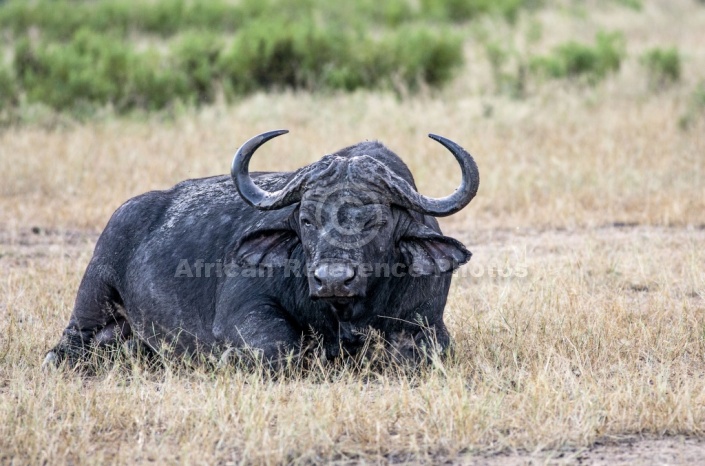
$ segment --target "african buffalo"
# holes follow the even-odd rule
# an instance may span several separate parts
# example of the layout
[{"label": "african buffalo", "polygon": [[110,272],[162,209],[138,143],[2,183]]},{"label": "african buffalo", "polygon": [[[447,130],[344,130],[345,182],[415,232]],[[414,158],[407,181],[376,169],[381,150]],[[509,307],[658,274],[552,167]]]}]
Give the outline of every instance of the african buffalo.
[{"label": "african buffalo", "polygon": [[430,198],[417,193],[411,172],[401,159],[379,142],[363,142],[341,150],[296,171],[283,173],[249,173],[248,166],[253,153],[265,142],[288,131],[281,130],[264,133],[249,140],[235,154],[230,175],[188,180],[164,191],[152,191],[129,200],[116,210],[100,237],[79,288],[72,315],[60,341],[46,356],[45,365],[55,365],[66,358],[73,365],[86,355],[88,349],[134,338],[157,352],[167,345],[178,354],[213,353],[229,348],[249,348],[271,363],[278,363],[283,355],[297,351],[313,334],[328,358],[359,351],[366,330],[374,329],[393,347],[395,342],[408,341],[402,356],[416,359],[423,346],[445,349],[451,340],[442,319],[453,270],[470,260],[471,254],[459,241],[442,235],[435,217],[456,214],[474,198],[479,185],[479,173],[473,158],[456,143],[436,135],[428,135],[451,151],[461,166],[462,182],[454,193],[444,198]]}]

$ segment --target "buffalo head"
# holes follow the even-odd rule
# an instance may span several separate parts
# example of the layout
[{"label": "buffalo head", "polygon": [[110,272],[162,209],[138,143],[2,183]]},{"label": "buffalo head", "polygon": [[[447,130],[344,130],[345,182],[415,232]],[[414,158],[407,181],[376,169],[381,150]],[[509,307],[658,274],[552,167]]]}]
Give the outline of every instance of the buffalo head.
[{"label": "buffalo head", "polygon": [[448,272],[469,260],[471,254],[461,243],[440,233],[434,221],[425,219],[424,215],[436,217],[450,215],[462,209],[474,198],[479,185],[478,169],[471,155],[454,142],[434,134],[428,135],[447,148],[455,157],[461,168],[462,180],[455,192],[445,198],[430,198],[417,193],[410,174],[402,162],[403,170],[390,168],[380,152],[399,160],[379,143],[362,143],[322,159],[297,171],[278,190],[270,191],[256,184],[249,173],[249,162],[255,151],[267,141],[288,131],[280,130],[261,134],[247,141],[237,152],[232,163],[231,176],[242,198],[250,205],[261,210],[273,210],[296,205],[292,215],[282,224],[253,232],[242,240],[237,251],[237,260],[243,265],[285,266],[296,248],[301,246],[308,276],[309,296],[313,299],[324,299],[333,306],[342,320],[354,319],[361,310],[354,304],[375,291],[380,275],[400,274],[425,275]]}]

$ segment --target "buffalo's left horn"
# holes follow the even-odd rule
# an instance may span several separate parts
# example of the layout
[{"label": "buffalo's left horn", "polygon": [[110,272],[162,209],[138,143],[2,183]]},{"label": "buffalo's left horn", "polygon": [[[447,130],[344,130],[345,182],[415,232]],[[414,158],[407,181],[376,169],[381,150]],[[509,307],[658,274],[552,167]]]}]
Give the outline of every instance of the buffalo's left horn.
[{"label": "buffalo's left horn", "polygon": [[460,165],[462,177],[460,185],[451,195],[441,198],[431,198],[418,193],[411,185],[405,182],[401,183],[399,187],[407,207],[424,214],[438,217],[451,215],[461,210],[475,197],[479,187],[479,170],[472,156],[456,143],[439,135],[429,134],[430,138],[440,143],[452,153]]},{"label": "buffalo's left horn", "polygon": [[285,207],[299,201],[301,196],[300,185],[302,180],[300,176],[294,176],[280,191],[268,192],[258,187],[252,179],[249,173],[249,162],[255,151],[266,142],[278,136],[288,133],[288,130],[275,130],[263,133],[250,139],[239,148],[234,157],[231,167],[231,176],[236,187],[242,198],[251,206],[264,210],[273,210]]}]

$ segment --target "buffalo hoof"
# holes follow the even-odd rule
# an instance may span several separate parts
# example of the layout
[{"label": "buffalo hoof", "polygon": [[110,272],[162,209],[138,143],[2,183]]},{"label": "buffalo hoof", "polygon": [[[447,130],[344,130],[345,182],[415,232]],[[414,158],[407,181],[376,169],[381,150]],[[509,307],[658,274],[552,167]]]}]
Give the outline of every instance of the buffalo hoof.
[{"label": "buffalo hoof", "polygon": [[131,359],[139,357],[140,349],[139,344],[133,340],[128,340],[123,342],[121,346],[123,353],[127,358]]},{"label": "buffalo hoof", "polygon": [[58,368],[59,362],[59,356],[53,351],[48,352],[43,361],[41,366],[41,370],[46,371],[54,370]]},{"label": "buffalo hoof", "polygon": [[262,350],[250,348],[229,347],[219,356],[216,368],[220,370],[230,367],[237,367],[244,364],[246,366],[251,367],[255,367],[263,361],[268,361]]},{"label": "buffalo hoof", "polygon": [[144,358],[149,359],[153,354],[149,346],[148,346],[138,339],[136,338],[131,338],[124,341],[121,345],[122,354],[128,359],[133,360]]},{"label": "buffalo hoof", "polygon": [[217,365],[217,369],[224,369],[229,366],[233,363],[233,358],[238,353],[234,347],[230,347],[223,352],[218,361]]}]

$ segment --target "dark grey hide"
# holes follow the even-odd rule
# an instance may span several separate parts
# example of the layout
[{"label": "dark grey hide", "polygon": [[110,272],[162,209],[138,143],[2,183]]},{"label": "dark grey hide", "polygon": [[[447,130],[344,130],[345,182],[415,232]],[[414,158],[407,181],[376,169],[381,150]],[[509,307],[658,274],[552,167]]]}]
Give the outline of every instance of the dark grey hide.
[{"label": "dark grey hide", "polygon": [[221,351],[226,347],[251,348],[273,363],[286,353],[299,351],[302,343],[315,334],[329,358],[357,352],[363,343],[363,333],[370,328],[378,330],[388,342],[411,341],[403,357],[418,358],[418,349],[433,339],[443,350],[451,342],[442,318],[453,270],[472,256],[460,242],[442,235],[435,217],[418,211],[447,215],[465,206],[475,194],[479,180],[472,158],[449,140],[438,138],[469,169],[455,195],[440,200],[419,197],[411,174],[404,162],[379,142],[365,142],[343,149],[293,173],[247,173],[249,159],[260,144],[284,132],[279,130],[252,139],[238,151],[231,175],[183,181],[169,190],[147,192],[128,201],[115,211],[99,240],[79,288],[71,318],[58,345],[48,353],[45,364],[56,364],[67,357],[74,364],[90,347],[111,344],[135,337],[157,352],[167,345],[178,354]]}]

